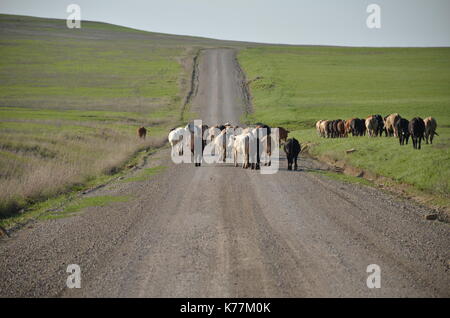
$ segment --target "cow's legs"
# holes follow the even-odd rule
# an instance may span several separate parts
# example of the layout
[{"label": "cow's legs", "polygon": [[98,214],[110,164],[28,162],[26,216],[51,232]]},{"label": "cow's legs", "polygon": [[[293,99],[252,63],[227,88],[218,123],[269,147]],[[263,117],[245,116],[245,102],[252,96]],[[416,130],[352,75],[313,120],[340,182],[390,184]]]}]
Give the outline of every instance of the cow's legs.
[{"label": "cow's legs", "polygon": [[288,156],[287,160],[288,158],[288,170],[292,170],[292,160],[291,156]]},{"label": "cow's legs", "polygon": [[295,155],[294,162],[294,170],[297,170],[298,167],[297,162],[298,157],[296,156]]}]

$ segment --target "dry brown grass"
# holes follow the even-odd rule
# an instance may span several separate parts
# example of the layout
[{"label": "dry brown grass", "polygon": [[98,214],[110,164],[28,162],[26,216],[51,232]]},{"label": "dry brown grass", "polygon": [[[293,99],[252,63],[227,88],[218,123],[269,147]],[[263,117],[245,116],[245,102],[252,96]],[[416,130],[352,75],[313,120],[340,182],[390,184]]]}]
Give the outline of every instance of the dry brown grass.
[{"label": "dry brown grass", "polygon": [[112,129],[107,129],[103,126],[93,127],[93,133],[77,134],[66,131],[50,135],[46,133],[34,136],[25,133],[17,134],[0,131],[2,138],[0,145],[0,216],[13,215],[19,209],[32,202],[39,201],[66,191],[75,185],[84,183],[92,177],[101,174],[111,174],[118,171],[135,153],[143,149],[158,147],[164,144],[165,139],[158,131],[156,135],[151,135],[145,140],[140,140],[132,133],[124,134]]}]

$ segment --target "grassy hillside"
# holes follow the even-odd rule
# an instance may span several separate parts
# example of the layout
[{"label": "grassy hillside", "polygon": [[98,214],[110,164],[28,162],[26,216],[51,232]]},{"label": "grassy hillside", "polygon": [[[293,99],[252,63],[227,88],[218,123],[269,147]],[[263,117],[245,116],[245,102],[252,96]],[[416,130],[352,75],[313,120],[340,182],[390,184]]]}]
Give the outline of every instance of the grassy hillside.
[{"label": "grassy hillside", "polygon": [[[71,188],[101,174],[107,174],[115,171],[140,150],[161,145],[168,129],[179,122],[183,101],[190,84],[192,58],[198,47],[221,45],[234,43],[191,37],[176,36],[140,31],[108,24],[83,21],[81,29],[67,29],[65,20],[49,19],[7,15],[0,16],[0,218],[12,214],[30,203],[42,200]],[[145,141],[136,140],[136,130],[142,124],[149,129],[149,138]]]},{"label": "grassy hillside", "polygon": [[[246,49],[240,52],[239,60],[248,77],[255,111],[247,120],[264,122],[268,124],[286,126],[304,143],[312,144],[311,152],[315,155],[327,157],[332,160],[341,160],[374,173],[390,177],[398,181],[410,184],[421,190],[447,198],[450,193],[450,87],[450,48],[352,48],[330,47],[266,47]],[[394,138],[376,138],[360,137],[326,140],[317,136],[314,127],[316,121],[320,119],[347,119],[353,117],[365,117],[372,114],[386,115],[397,111],[405,118],[434,116],[438,121],[438,136],[434,145],[425,145],[421,151],[412,150],[412,144],[402,148]],[[345,150],[354,148],[358,151],[346,155]]]}]

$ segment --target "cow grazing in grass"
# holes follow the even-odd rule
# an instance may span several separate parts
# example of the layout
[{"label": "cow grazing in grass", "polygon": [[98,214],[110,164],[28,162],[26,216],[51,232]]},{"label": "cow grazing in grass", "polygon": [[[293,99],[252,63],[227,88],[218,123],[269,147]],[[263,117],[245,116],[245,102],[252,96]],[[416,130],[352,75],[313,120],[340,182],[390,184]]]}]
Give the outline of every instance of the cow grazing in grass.
[{"label": "cow grazing in grass", "polygon": [[379,136],[381,137],[384,130],[384,118],[380,115],[374,115],[374,116],[377,121],[377,127],[376,131],[375,136]]},{"label": "cow grazing in grass", "polygon": [[398,132],[396,128],[396,124],[401,117],[398,113],[394,113],[389,115],[384,118],[384,125],[385,135],[387,136],[391,136],[398,137]]},{"label": "cow grazing in grass", "polygon": [[140,139],[144,139],[146,138],[147,130],[145,127],[139,127],[137,130],[137,134]]},{"label": "cow grazing in grass", "polygon": [[328,123],[330,121],[326,120],[322,120],[320,123],[320,132],[322,136],[323,137],[324,137],[328,138],[328,129],[327,131]]},{"label": "cow grazing in grass", "polygon": [[327,138],[333,138],[334,135],[333,130],[333,125],[334,121],[332,120],[328,120],[326,124]]},{"label": "cow grazing in grass", "polygon": [[337,120],[333,120],[332,134],[333,138],[335,138],[339,137],[339,133],[338,126],[337,126],[340,120],[341,119],[335,119]]},{"label": "cow grazing in grass", "polygon": [[421,149],[421,141],[424,137],[425,129],[425,124],[423,120],[419,117],[415,117],[409,122],[408,129],[409,133],[411,136],[413,144],[413,148],[416,149]]},{"label": "cow grazing in grass", "polygon": [[350,123],[350,129],[353,136],[363,136],[365,133],[366,128],[365,123],[366,122],[362,119],[357,118],[353,118]]},{"label": "cow grazing in grass", "polygon": [[424,119],[425,128],[425,132],[424,135],[427,145],[429,139],[431,144],[433,143],[434,134],[435,135],[439,136],[436,131],[437,125],[437,124],[436,120],[432,117],[428,117]]},{"label": "cow grazing in grass", "polygon": [[403,118],[399,118],[399,119],[395,124],[395,130],[396,130],[400,145],[408,144],[409,134],[408,125],[409,127],[409,121]]},{"label": "cow grazing in grass", "polygon": [[323,137],[325,136],[322,133],[321,128],[321,124],[323,121],[324,120],[320,120],[316,122],[316,125],[315,125],[318,136]]},{"label": "cow grazing in grass", "polygon": [[301,150],[301,148],[300,144],[297,139],[293,138],[289,138],[284,145],[284,150],[286,154],[288,162],[288,170],[292,170],[292,165],[294,165],[294,170],[297,170],[297,162],[298,156]]},{"label": "cow grazing in grass", "polygon": [[356,118],[353,118],[346,120],[344,125],[345,129],[345,135],[348,136],[352,131],[351,126],[351,122]]},{"label": "cow grazing in grass", "polygon": [[344,120],[338,120],[337,123],[336,128],[337,126],[337,137],[346,137],[345,122]]},{"label": "cow grazing in grass", "polygon": [[378,130],[378,121],[376,117],[374,116],[370,116],[366,118],[365,123],[366,128],[368,136],[371,137],[377,136]]}]

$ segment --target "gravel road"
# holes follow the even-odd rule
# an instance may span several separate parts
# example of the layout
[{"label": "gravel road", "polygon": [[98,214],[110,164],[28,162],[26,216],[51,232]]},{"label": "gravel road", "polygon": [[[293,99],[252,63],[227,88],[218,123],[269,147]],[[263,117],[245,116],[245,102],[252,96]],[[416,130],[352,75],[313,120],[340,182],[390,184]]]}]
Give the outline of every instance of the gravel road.
[{"label": "gravel road", "polygon": [[[300,160],[301,171],[287,171],[283,152],[280,161],[280,171],[273,175],[263,175],[257,172],[222,164],[195,166],[191,164],[176,165],[171,162],[168,149],[164,149],[152,157],[147,166],[167,165],[164,172],[140,182],[115,182],[87,195],[132,195],[132,200],[103,207],[90,207],[72,217],[33,223],[0,240],[0,296],[49,297],[321,297],[450,297],[450,224],[426,220],[427,209],[373,188],[329,179],[317,173],[323,166],[305,157]],[[230,122],[237,123],[245,108],[241,74],[235,59],[235,51],[228,49],[203,50],[199,60],[198,89],[193,101],[194,109],[207,124]],[[66,289],[67,265],[75,263],[81,266],[81,289]],[[381,269],[381,288],[369,289],[366,285],[368,264],[378,264]]]}]

